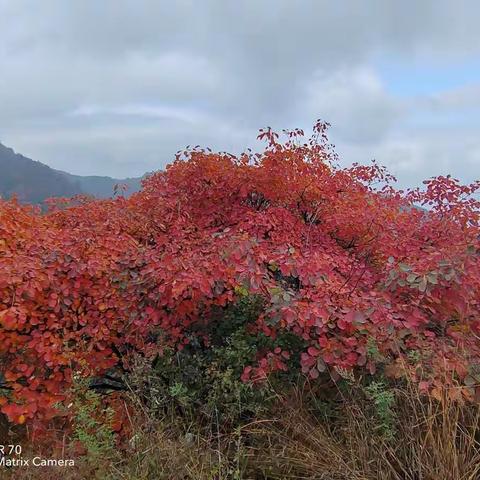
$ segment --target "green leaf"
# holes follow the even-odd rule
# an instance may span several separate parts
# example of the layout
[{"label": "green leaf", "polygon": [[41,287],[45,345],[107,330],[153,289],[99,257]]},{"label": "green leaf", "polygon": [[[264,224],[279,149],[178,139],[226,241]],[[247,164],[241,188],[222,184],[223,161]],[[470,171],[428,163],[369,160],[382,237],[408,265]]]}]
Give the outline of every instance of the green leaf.
[{"label": "green leaf", "polygon": [[418,288],[420,292],[425,292],[427,288],[427,279],[424,275],[421,280]]},{"label": "green leaf", "polygon": [[327,366],[323,359],[320,357],[318,357],[317,360],[316,366],[318,371],[320,372],[324,372],[327,368]]},{"label": "green leaf", "polygon": [[478,382],[473,376],[469,375],[464,379],[465,386],[466,385],[470,387],[475,385],[479,383]]},{"label": "green leaf", "polygon": [[398,272],[395,270],[390,270],[389,275],[390,278],[393,279],[397,278],[398,276]]},{"label": "green leaf", "polygon": [[417,277],[417,275],[412,273],[410,273],[407,277],[407,282],[412,283],[416,281]]}]

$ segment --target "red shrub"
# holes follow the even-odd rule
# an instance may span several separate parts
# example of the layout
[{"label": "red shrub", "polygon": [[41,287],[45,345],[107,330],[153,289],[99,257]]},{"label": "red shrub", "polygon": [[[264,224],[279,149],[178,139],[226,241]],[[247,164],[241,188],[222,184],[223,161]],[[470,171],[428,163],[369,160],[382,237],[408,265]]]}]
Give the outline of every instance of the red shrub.
[{"label": "red shrub", "polygon": [[[170,167],[145,179],[143,191],[127,199],[101,200],[76,199],[69,208],[53,209],[47,214],[9,202],[0,202],[0,351],[1,409],[13,423],[34,422],[43,424],[58,413],[55,404],[64,401],[74,374],[96,375],[122,360],[126,365],[131,351],[153,356],[167,343],[180,348],[189,341],[186,333],[207,323],[212,306],[225,306],[246,291],[264,296],[266,308],[252,328],[272,336],[285,329],[303,338],[309,346],[301,355],[302,370],[312,378],[332,367],[376,371],[375,359],[367,350],[372,341],[379,354],[393,362],[415,349],[423,352],[423,365],[434,383],[439,363],[471,385],[479,355],[480,309],[479,203],[472,196],[480,185],[462,186],[449,176],[426,181],[426,192],[400,192],[389,186],[393,178],[377,165],[339,168],[325,138],[326,125],[318,123],[310,140],[303,144],[302,131],[289,132],[283,144],[271,130],[260,131],[267,144],[265,152],[237,157],[198,150],[183,152]],[[288,365],[288,353],[273,352],[243,374],[245,380]],[[429,212],[412,207],[412,202],[427,205]],[[468,396],[475,392],[469,387],[463,392]]]}]

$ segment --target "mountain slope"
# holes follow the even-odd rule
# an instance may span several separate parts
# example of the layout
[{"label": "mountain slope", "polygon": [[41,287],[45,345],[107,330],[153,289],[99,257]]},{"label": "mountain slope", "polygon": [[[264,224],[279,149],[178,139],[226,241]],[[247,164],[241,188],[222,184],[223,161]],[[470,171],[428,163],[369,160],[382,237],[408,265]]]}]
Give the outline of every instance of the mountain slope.
[{"label": "mountain slope", "polygon": [[82,193],[81,186],[73,181],[69,181],[63,174],[52,169],[46,165],[28,158],[16,153],[11,149],[0,144],[0,194],[2,198],[9,198],[15,194],[17,195],[20,201],[30,203],[40,203],[46,198],[53,196],[59,197],[64,196],[70,196]]},{"label": "mountain slope", "polygon": [[129,187],[125,193],[130,194],[140,189],[141,178],[116,179],[111,177],[91,176],[80,176],[53,169],[42,163],[23,156],[0,143],[0,198],[11,198],[15,193],[21,202],[37,204],[50,197],[68,197],[80,194],[87,194],[102,198],[111,197],[113,193],[115,184],[125,184]]},{"label": "mountain slope", "polygon": [[63,174],[68,181],[74,184],[78,184],[82,191],[87,194],[102,198],[106,198],[112,196],[116,184],[123,184],[127,186],[126,194],[130,194],[141,189],[141,177],[133,178],[117,179],[106,176],[84,176],[74,175],[61,171],[57,171],[62,174]]}]

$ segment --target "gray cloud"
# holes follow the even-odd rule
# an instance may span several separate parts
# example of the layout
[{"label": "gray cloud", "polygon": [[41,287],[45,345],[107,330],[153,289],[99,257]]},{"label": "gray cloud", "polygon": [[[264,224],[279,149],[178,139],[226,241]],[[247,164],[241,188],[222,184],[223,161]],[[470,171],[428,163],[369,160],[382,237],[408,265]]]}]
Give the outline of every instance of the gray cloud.
[{"label": "gray cloud", "polygon": [[418,184],[422,177],[449,171],[468,180],[480,176],[480,141],[475,138],[480,126],[479,77],[456,89],[428,94],[400,96],[392,92],[379,67],[393,61],[406,65],[404,75],[409,75],[412,62],[436,65],[470,62],[480,54],[477,28],[480,6],[475,0],[458,2],[425,0],[421,2],[347,1],[343,2],[270,0],[234,2],[210,1],[103,0],[62,1],[0,0],[0,141],[54,167],[82,174],[136,175],[166,165],[177,150],[190,143],[237,151],[253,144],[257,129],[266,125],[279,128],[311,125],[318,116],[332,122],[332,136],[346,163],[374,158],[394,169],[404,186]]}]

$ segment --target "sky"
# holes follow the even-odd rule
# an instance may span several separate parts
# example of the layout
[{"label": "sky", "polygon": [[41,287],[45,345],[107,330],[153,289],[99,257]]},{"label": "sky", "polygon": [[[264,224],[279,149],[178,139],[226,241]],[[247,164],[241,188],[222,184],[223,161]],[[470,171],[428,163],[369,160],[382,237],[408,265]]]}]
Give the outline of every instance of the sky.
[{"label": "sky", "polygon": [[480,178],[480,8],[478,0],[406,0],[399,2],[380,0],[241,0],[177,0],[168,2],[157,0],[0,0],[0,142],[27,156],[56,168],[80,175],[139,176],[148,171],[160,169],[173,160],[175,152],[191,144],[239,153],[254,145],[258,129],[268,126],[278,130],[298,127],[310,131],[317,117],[331,123],[330,135],[343,164],[377,162],[386,166],[398,179],[400,188],[415,187],[428,177],[450,174],[466,183]]}]

